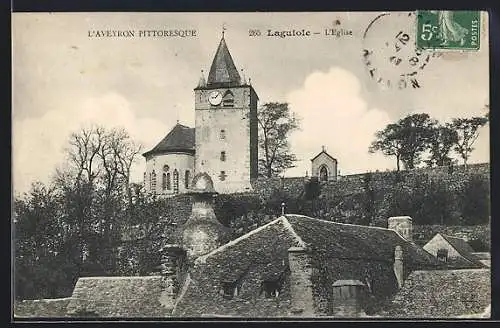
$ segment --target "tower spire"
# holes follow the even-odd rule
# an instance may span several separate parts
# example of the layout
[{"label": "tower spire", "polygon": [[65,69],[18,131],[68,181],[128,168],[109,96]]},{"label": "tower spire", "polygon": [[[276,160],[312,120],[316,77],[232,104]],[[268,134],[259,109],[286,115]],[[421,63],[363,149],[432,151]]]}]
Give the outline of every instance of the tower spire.
[{"label": "tower spire", "polygon": [[207,84],[208,87],[214,86],[215,87],[226,87],[237,86],[241,85],[241,78],[232,58],[225,41],[224,36],[225,26],[223,26],[223,36],[220,42],[215,55],[208,75]]},{"label": "tower spire", "polygon": [[224,39],[226,27],[225,28],[225,23],[223,23],[222,26],[222,39]]}]

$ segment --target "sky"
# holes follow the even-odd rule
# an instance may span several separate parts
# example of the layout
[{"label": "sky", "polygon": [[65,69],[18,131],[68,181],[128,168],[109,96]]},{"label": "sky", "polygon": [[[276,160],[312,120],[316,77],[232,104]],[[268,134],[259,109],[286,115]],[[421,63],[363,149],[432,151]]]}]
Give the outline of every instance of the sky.
[{"label": "sky", "polygon": [[[325,146],[328,153],[337,159],[341,175],[396,168],[395,159],[378,154],[369,154],[368,149],[376,131],[409,114],[424,112],[444,123],[454,117],[482,116],[489,97],[489,73],[487,17],[483,12],[480,30],[480,51],[443,51],[438,58],[433,51],[427,51],[420,57],[420,63],[429,54],[430,60],[417,76],[420,88],[396,88],[399,74],[412,72],[407,59],[413,56],[413,48],[405,46],[399,54],[404,62],[397,67],[387,59],[394,55],[393,45],[399,31],[407,32],[411,40],[415,37],[415,17],[402,12],[383,16],[370,25],[380,12],[338,13],[13,13],[12,24],[13,60],[13,140],[13,186],[16,193],[26,192],[34,181],[49,182],[56,168],[64,162],[64,149],[70,134],[91,123],[112,127],[124,127],[137,142],[142,144],[145,151],[155,146],[177,122],[194,127],[194,91],[203,70],[206,78],[224,27],[226,42],[238,69],[242,69],[246,78],[250,78],[262,104],[269,102],[286,102],[301,120],[301,129],[290,136],[291,149],[299,159],[295,167],[286,172],[285,176],[302,176],[310,171],[310,160]],[[489,162],[489,125],[482,129],[469,163]],[[140,30],[172,30],[196,30],[196,37],[137,37]],[[311,37],[282,37],[268,36],[268,32],[292,30],[311,30]],[[136,37],[95,37],[95,32],[102,30],[118,31],[133,30]],[[141,182],[146,160],[141,155],[133,170],[132,180]],[[341,36],[325,35],[325,29],[341,31]],[[375,82],[379,78],[396,82],[390,85]],[[368,59],[363,58],[363,48],[373,51]],[[249,30],[260,30],[261,36],[249,36]],[[376,67],[376,77],[372,78],[369,71]]]}]

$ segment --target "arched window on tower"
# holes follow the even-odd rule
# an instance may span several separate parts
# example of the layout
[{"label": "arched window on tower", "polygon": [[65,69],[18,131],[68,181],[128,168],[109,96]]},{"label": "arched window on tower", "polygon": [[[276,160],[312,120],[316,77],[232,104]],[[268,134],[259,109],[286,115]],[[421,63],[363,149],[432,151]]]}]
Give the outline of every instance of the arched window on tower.
[{"label": "arched window on tower", "polygon": [[190,176],[190,172],[191,171],[187,170],[185,172],[185,189],[188,189],[189,188]]},{"label": "arched window on tower", "polygon": [[167,190],[171,190],[171,178],[170,173],[167,173],[166,176],[166,188]]},{"label": "arched window on tower", "polygon": [[179,191],[179,174],[176,168],[173,173],[173,189],[175,194],[177,194]]},{"label": "arched window on tower", "polygon": [[229,90],[224,94],[223,99],[223,107],[234,107],[234,94]]},{"label": "arched window on tower", "polygon": [[162,176],[162,190],[165,191],[167,186],[167,177],[166,173],[163,173]]}]

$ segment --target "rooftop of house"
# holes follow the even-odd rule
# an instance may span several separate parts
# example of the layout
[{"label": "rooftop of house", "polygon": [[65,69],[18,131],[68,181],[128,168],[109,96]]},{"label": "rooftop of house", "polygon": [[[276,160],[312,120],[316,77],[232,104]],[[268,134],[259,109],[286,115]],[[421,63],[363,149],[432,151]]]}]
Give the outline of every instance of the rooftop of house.
[{"label": "rooftop of house", "polygon": [[146,157],[157,154],[162,154],[174,152],[183,152],[191,154],[194,154],[195,150],[195,129],[177,123],[167,135],[152,149],[144,153],[143,156]]},{"label": "rooftop of house", "polygon": [[124,277],[87,277],[79,278],[76,284],[70,301],[67,307],[68,315],[77,316],[81,313],[92,313],[98,317],[162,317],[169,316],[171,308],[162,305],[162,301],[165,297],[162,285],[162,276],[154,276]]},{"label": "rooftop of house", "polygon": [[463,239],[447,235],[440,233],[443,239],[451,245],[463,258],[458,258],[450,259],[446,265],[450,268],[457,268],[455,269],[464,268],[484,268],[485,266],[475,254],[474,256],[474,251],[470,245]]},{"label": "rooftop of house", "polygon": [[59,298],[57,299],[48,299],[28,300],[16,301],[14,304],[14,317],[19,318],[23,318],[28,317],[32,318],[41,317],[50,317],[54,318],[66,316],[66,308],[69,303],[70,298]]},{"label": "rooftop of house", "polygon": [[[393,266],[395,246],[401,245],[407,266],[417,268],[430,268],[438,265],[434,257],[415,244],[404,239],[395,231],[382,228],[336,223],[299,215],[285,215],[242,236],[225,244],[209,253],[196,259],[194,268],[190,271],[192,286],[184,286],[185,291],[179,299],[173,316],[182,316],[196,313],[234,315],[248,315],[249,305],[242,302],[235,304],[230,308],[222,308],[226,305],[219,304],[209,297],[200,293],[200,284],[208,279],[217,282],[236,282],[246,275],[251,273],[251,281],[272,281],[281,275],[288,267],[288,248],[293,247],[302,247],[308,249],[312,257],[320,257],[324,255],[330,258],[338,258],[343,260],[382,261]],[[261,308],[258,312],[258,316],[273,316],[272,309]],[[358,279],[355,277],[345,277],[341,279]]]},{"label": "rooftop of house", "polygon": [[483,313],[487,307],[491,302],[491,273],[489,269],[463,269],[461,270],[445,270],[415,271],[411,273],[405,281],[404,285],[393,300],[385,316],[397,318],[457,318],[463,316],[469,316]]}]

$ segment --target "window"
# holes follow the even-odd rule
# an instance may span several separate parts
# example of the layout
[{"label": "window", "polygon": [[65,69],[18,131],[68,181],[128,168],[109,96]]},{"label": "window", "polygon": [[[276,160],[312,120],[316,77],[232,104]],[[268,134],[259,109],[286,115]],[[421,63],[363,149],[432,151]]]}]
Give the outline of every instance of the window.
[{"label": "window", "polygon": [[191,171],[187,170],[185,172],[185,188],[187,189],[189,188],[190,172]]},{"label": "window", "polygon": [[166,176],[166,188],[167,190],[171,190],[171,177],[170,173],[167,173]]},{"label": "window", "polygon": [[156,174],[154,170],[153,169],[151,183],[151,188],[154,194],[155,192],[156,194]]},{"label": "window", "polygon": [[438,261],[446,263],[447,262],[448,254],[448,250],[443,248],[437,251],[437,257]]},{"label": "window", "polygon": [[144,172],[143,177],[143,182],[145,188],[147,184],[147,176],[146,172]]},{"label": "window", "polygon": [[267,298],[271,298],[278,297],[280,293],[282,286],[279,282],[280,281],[263,281],[262,284],[260,294],[264,293],[265,297]]},{"label": "window", "polygon": [[219,177],[220,181],[225,181],[226,176],[227,176],[225,172],[226,171],[221,171]]},{"label": "window", "polygon": [[168,165],[164,165],[163,167],[163,171],[166,172],[169,170],[169,166]]},{"label": "window", "polygon": [[223,99],[223,107],[234,107],[234,94],[229,90],[224,94]]},{"label": "window", "polygon": [[281,272],[278,277],[270,279],[262,280],[261,285],[259,296],[260,295],[264,294],[266,298],[274,298],[279,297],[281,291],[284,284],[284,282],[285,272]]},{"label": "window", "polygon": [[177,194],[179,191],[179,174],[176,168],[173,173],[173,189],[175,194]]},{"label": "window", "polygon": [[167,175],[168,174],[164,173],[162,175],[162,190],[165,191],[167,186]]},{"label": "window", "polygon": [[225,151],[221,151],[220,156],[220,160],[222,161],[226,161],[226,153]]},{"label": "window", "polygon": [[228,299],[232,299],[237,296],[239,295],[239,286],[237,282],[222,282],[221,295],[222,293],[223,298]]},{"label": "window", "polygon": [[225,140],[226,138],[226,133],[225,129],[221,129],[223,130],[220,130],[220,138],[221,140]]}]

